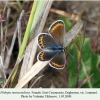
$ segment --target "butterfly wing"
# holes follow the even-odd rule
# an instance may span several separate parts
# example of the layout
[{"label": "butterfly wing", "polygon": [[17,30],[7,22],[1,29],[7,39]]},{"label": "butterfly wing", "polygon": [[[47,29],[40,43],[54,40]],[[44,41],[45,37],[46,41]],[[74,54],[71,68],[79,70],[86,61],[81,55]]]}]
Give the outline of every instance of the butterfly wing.
[{"label": "butterfly wing", "polygon": [[41,33],[38,37],[38,44],[41,49],[48,49],[53,48],[58,46],[53,38],[50,34],[45,33]]},{"label": "butterfly wing", "polygon": [[63,69],[65,67],[66,61],[66,57],[64,51],[59,53],[50,61],[49,65],[54,68],[57,69]]},{"label": "butterfly wing", "polygon": [[64,22],[62,20],[58,20],[56,21],[52,24],[51,25],[48,31],[49,31],[50,35],[51,34],[58,45],[62,45],[63,46],[64,39],[65,27]]},{"label": "butterfly wing", "polygon": [[37,55],[37,59],[40,61],[46,61],[51,60],[49,64],[51,67],[58,69],[63,69],[65,66],[66,60],[65,62],[66,57],[65,59],[65,55],[64,51],[60,51],[61,47],[59,49],[59,45],[63,47],[65,28],[63,21],[59,20],[55,22],[50,26],[49,31],[50,34],[45,33],[41,33],[38,37],[38,44],[41,49],[43,49],[43,51],[42,51]]},{"label": "butterfly wing", "polygon": [[37,56],[37,60],[42,61],[47,61],[52,59],[57,53],[58,52],[52,52],[54,51],[49,52],[45,51],[41,51]]}]

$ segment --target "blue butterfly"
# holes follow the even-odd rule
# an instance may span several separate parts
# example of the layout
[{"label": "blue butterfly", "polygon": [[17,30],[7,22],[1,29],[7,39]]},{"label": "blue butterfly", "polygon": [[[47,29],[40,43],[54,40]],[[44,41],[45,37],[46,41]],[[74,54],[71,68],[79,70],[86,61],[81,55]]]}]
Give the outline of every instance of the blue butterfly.
[{"label": "blue butterfly", "polygon": [[42,33],[38,35],[38,45],[42,50],[37,56],[37,60],[42,61],[49,61],[50,59],[49,65],[54,68],[57,69],[63,69],[65,67],[66,61],[65,51],[65,47],[63,47],[64,41],[65,26],[63,21],[62,20],[58,20],[56,21],[52,24],[51,25],[48,31],[48,35],[47,33]]}]

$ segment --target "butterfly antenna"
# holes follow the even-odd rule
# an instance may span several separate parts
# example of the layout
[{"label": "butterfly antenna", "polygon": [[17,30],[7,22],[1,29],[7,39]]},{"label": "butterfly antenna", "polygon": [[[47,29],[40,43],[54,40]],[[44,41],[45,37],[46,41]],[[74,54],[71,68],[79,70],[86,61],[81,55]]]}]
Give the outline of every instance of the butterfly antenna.
[{"label": "butterfly antenna", "polygon": [[66,50],[68,54],[70,54],[71,57],[74,58],[69,52],[65,49]]}]

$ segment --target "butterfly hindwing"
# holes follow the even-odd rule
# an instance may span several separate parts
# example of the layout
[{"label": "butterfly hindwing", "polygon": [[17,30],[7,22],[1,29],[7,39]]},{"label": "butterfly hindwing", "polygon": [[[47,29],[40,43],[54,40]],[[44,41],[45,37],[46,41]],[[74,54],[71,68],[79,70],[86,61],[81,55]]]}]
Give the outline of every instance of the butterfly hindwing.
[{"label": "butterfly hindwing", "polygon": [[66,62],[65,58],[66,59],[64,51],[59,53],[50,61],[49,65],[54,68],[57,69],[63,69],[65,66]]},{"label": "butterfly hindwing", "polygon": [[52,52],[41,51],[37,56],[37,59],[40,61],[47,61],[52,59],[57,53],[58,52],[54,52],[50,51]]}]

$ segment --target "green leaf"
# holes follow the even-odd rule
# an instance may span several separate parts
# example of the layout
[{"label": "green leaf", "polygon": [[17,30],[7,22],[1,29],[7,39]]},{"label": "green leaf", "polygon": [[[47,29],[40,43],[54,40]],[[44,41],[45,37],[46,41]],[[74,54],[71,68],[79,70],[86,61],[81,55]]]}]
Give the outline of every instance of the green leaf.
[{"label": "green leaf", "polygon": [[0,84],[3,84],[3,80],[4,79],[0,78]]},{"label": "green leaf", "polygon": [[[98,67],[100,60],[100,56],[95,54],[92,50],[91,47],[90,43],[90,39],[85,39],[85,41],[83,49],[83,50],[82,65],[85,65],[81,67],[83,67],[84,74],[85,72],[87,77],[87,75],[89,75],[93,74],[93,75],[90,80],[90,83],[93,88],[97,88],[100,87],[100,85],[95,83],[100,83],[100,77],[99,79],[100,73],[100,69],[99,71]],[[90,88],[89,84],[84,84],[83,87],[88,87],[89,86]]]},{"label": "green leaf", "polygon": [[[100,87],[100,80],[99,75],[100,77],[100,72],[98,68],[98,65],[100,61],[100,56],[96,55],[92,50],[90,43],[90,39],[89,38],[85,38],[84,44],[82,50],[82,54],[81,65],[79,77],[79,83],[81,83],[84,79],[88,77],[92,74],[93,74],[93,75],[88,82],[83,85],[82,88],[96,88]],[[75,45],[71,43],[68,47],[68,51],[70,49],[72,45],[74,45],[70,53],[72,54],[73,57],[74,55],[74,59],[71,59],[69,62],[68,67],[67,65],[67,70],[68,70],[70,74],[69,81],[70,87],[75,88],[76,84],[76,79],[78,72],[78,54],[79,50],[78,49]]]},{"label": "green leaf", "polygon": [[64,21],[67,32],[68,31],[73,27],[72,23],[66,18],[62,16],[59,17],[59,18]]}]

